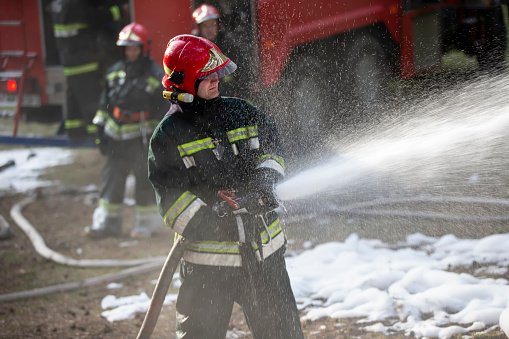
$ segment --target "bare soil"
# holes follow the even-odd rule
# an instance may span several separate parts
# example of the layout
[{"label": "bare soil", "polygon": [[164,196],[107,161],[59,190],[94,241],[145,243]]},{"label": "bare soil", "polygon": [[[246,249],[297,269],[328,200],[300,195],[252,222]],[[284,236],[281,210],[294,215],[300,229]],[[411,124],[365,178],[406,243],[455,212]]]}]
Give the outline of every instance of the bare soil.
[{"label": "bare soil", "polygon": [[[108,294],[124,297],[144,292],[151,296],[160,270],[156,270],[148,274],[138,275],[122,280],[123,287],[118,290],[107,289],[106,283],[76,290],[0,303],[0,338],[132,338],[137,335],[145,314],[137,314],[133,319],[109,323],[102,315],[101,300]],[[133,213],[132,207],[126,207],[123,233],[122,237],[91,240],[84,236],[83,227],[89,223],[96,204],[96,193],[80,194],[75,186],[66,186],[61,183],[53,187],[37,190],[38,199],[23,210],[23,215],[41,234],[50,248],[64,255],[78,259],[130,259],[166,256],[171,246],[173,235],[169,229],[164,229],[159,236],[134,242],[129,237]],[[46,259],[36,253],[32,244],[10,216],[11,208],[25,199],[26,195],[17,194],[13,195],[3,194],[0,198],[0,213],[11,226],[14,236],[0,241],[0,294],[24,291],[59,284],[78,281],[116,271],[120,268],[79,268],[62,265]],[[97,185],[102,161],[96,150],[78,150],[74,164],[58,167],[46,174],[46,178],[69,176],[63,181],[76,183],[82,188],[90,184]],[[302,324],[307,338],[382,338],[387,336],[362,330],[367,324],[358,325],[356,319],[342,320],[324,318],[318,321],[309,321]],[[383,234],[379,230],[384,220],[367,220],[357,229],[348,229],[346,220],[337,219],[333,223],[340,223],[342,227],[334,227],[336,232],[324,229],[324,237],[312,239],[316,242],[345,239],[352,230],[363,236],[376,235],[385,240],[394,240],[403,236],[395,226],[399,222],[392,220],[394,232]],[[170,305],[163,308],[152,338],[174,338],[175,318],[174,306]],[[240,307],[235,306],[230,323],[230,330],[235,331],[238,338],[251,338]],[[289,248],[289,252],[302,250],[301,243],[308,238],[303,225],[290,223],[286,225],[295,241]],[[483,233],[499,233],[509,231],[507,225],[490,224]],[[505,338],[501,331],[492,331],[485,338]],[[414,338],[403,334],[393,334],[391,338]],[[427,224],[432,233],[438,230],[441,226]],[[478,226],[472,226],[472,233],[476,230]],[[463,268],[469,272],[473,268]],[[407,229],[404,233],[413,232]]]}]

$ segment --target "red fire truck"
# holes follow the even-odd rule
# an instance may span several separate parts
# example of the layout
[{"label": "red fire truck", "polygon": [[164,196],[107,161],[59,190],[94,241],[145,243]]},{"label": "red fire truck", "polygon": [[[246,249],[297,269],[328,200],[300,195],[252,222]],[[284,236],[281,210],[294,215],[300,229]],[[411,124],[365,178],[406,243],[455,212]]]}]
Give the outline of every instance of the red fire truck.
[{"label": "red fire truck", "polygon": [[[249,51],[253,76],[252,83],[254,101],[275,116],[283,117],[288,126],[308,133],[329,124],[339,102],[367,103],[383,99],[390,77],[408,79],[441,67],[442,54],[453,47],[476,57],[480,66],[485,68],[502,66],[505,62],[506,29],[500,0],[359,0],[355,1],[311,0],[307,1],[295,0],[205,0],[223,12],[226,29],[231,30]],[[64,86],[60,67],[53,62],[54,47],[50,20],[44,9],[51,0],[19,0],[5,3],[0,14],[0,45],[1,69],[0,105],[12,105],[23,87],[23,98],[19,103],[21,110],[29,108],[42,120],[61,111]],[[191,11],[202,1],[130,0],[131,18],[146,26],[152,34],[152,55],[156,61],[161,60],[167,42],[174,35],[191,32]]]}]

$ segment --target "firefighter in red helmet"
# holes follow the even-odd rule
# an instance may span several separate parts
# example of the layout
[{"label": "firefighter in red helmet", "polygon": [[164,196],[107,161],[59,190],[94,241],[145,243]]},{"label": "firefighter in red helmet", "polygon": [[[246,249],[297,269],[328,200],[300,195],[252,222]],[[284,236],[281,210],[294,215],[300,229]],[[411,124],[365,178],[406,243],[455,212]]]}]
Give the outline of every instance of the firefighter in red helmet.
[{"label": "firefighter in red helmet", "polygon": [[224,25],[220,11],[214,6],[207,4],[201,4],[192,12],[192,34],[198,36],[202,37],[214,43],[227,55],[234,59],[237,64],[241,66],[237,72],[221,79],[221,95],[247,98],[246,97],[249,92],[250,83],[249,70],[249,52],[243,45],[237,42],[242,41],[236,37],[232,26],[228,30]]},{"label": "firefighter in red helmet", "polygon": [[[152,135],[149,152],[149,177],[155,191],[160,212],[166,225],[189,241],[180,264],[181,285],[176,305],[177,338],[225,338],[234,302],[242,306],[254,339],[271,338],[304,338],[284,259],[286,239],[277,213],[278,202],[274,194],[274,185],[285,176],[285,167],[277,127],[261,110],[241,98],[223,97],[219,95],[220,79],[236,71],[236,65],[213,43],[203,38],[190,35],[179,35],[169,41],[163,60],[165,73],[162,82],[166,90],[164,94],[171,102],[170,109]],[[236,209],[225,203],[229,199],[234,200]]]},{"label": "firefighter in red helmet", "polygon": [[168,102],[161,97],[162,86],[159,80],[165,73],[150,57],[150,38],[147,30],[143,25],[134,22],[121,29],[116,45],[122,47],[124,57],[107,70],[98,109],[92,122],[97,126],[99,148],[106,157],[106,161],[102,171],[99,201],[93,215],[92,226],[86,227],[86,235],[92,238],[120,235],[122,228],[124,192],[127,176],[132,172],[135,178],[135,214],[134,227],[129,234],[134,238],[146,238],[156,233],[163,224],[158,212],[152,187],[148,180],[147,165],[148,140],[154,129],[168,109]]}]

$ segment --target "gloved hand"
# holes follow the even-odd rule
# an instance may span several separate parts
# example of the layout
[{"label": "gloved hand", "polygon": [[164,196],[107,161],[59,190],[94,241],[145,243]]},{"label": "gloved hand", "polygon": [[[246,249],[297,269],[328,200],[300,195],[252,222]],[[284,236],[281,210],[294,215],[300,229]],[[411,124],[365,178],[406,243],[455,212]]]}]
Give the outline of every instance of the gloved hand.
[{"label": "gloved hand", "polygon": [[[229,197],[231,202],[234,206],[230,205],[227,201],[222,201],[213,205],[213,209],[219,217],[249,213],[257,215],[264,214],[277,208],[279,204],[273,193],[269,189],[265,192],[254,192],[241,197],[235,197],[237,196]],[[221,191],[220,193],[219,192],[221,198]]]},{"label": "gloved hand", "polygon": [[282,175],[274,170],[265,168],[261,168],[256,171],[254,179],[251,186],[251,190],[257,194],[263,203],[266,207],[267,211],[273,210],[279,207],[279,202],[275,195],[275,183],[282,179]]}]

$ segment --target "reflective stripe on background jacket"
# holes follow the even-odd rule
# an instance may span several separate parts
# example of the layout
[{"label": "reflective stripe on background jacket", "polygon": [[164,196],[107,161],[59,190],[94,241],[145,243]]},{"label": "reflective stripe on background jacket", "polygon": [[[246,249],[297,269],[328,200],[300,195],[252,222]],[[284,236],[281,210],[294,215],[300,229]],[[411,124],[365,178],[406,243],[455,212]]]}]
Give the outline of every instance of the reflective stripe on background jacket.
[{"label": "reflective stripe on background jacket", "polygon": [[95,1],[75,0],[54,0],[50,6],[53,22],[53,29],[59,51],[60,61],[64,67],[63,71],[66,76],[78,75],[96,71],[103,71],[100,58],[101,53],[97,46],[98,36],[111,25],[115,23],[121,24],[122,11],[121,7],[116,4],[117,1],[105,1],[101,3]]},{"label": "reflective stripe on background jacket", "polygon": [[[155,189],[160,213],[168,226],[191,241],[184,255],[184,260],[197,264],[220,266],[241,266],[242,262],[239,250],[239,234],[225,234],[224,230],[238,229],[234,217],[217,218],[210,207],[220,199],[216,196],[219,190],[230,190],[240,197],[256,189],[257,183],[254,179],[261,168],[270,171],[280,178],[284,177],[284,162],[281,156],[281,147],[277,129],[273,122],[260,110],[243,99],[222,97],[214,100],[214,104],[209,105],[209,111],[194,114],[184,113],[179,105],[194,105],[174,102],[169,112],[157,128],[152,137],[149,155],[149,177]],[[263,250],[263,259],[284,246],[286,242],[279,217],[275,212],[270,212],[265,217],[267,229],[260,234],[264,246],[259,246],[260,242],[251,241],[255,255],[261,260],[259,249]],[[246,228],[256,224],[260,226],[261,220],[253,215],[244,215],[243,220]]]},{"label": "reflective stripe on background jacket", "polygon": [[[143,58],[133,63],[127,63],[123,60],[116,63],[107,70],[97,112],[94,120],[94,124],[105,126],[104,134],[117,141],[127,140],[144,137],[149,140],[155,128],[169,108],[169,103],[161,94],[163,89],[160,80],[164,75],[164,71],[151,59]],[[141,112],[146,112],[143,120],[129,121],[121,121],[112,114],[116,106],[126,116],[139,116]]]}]

